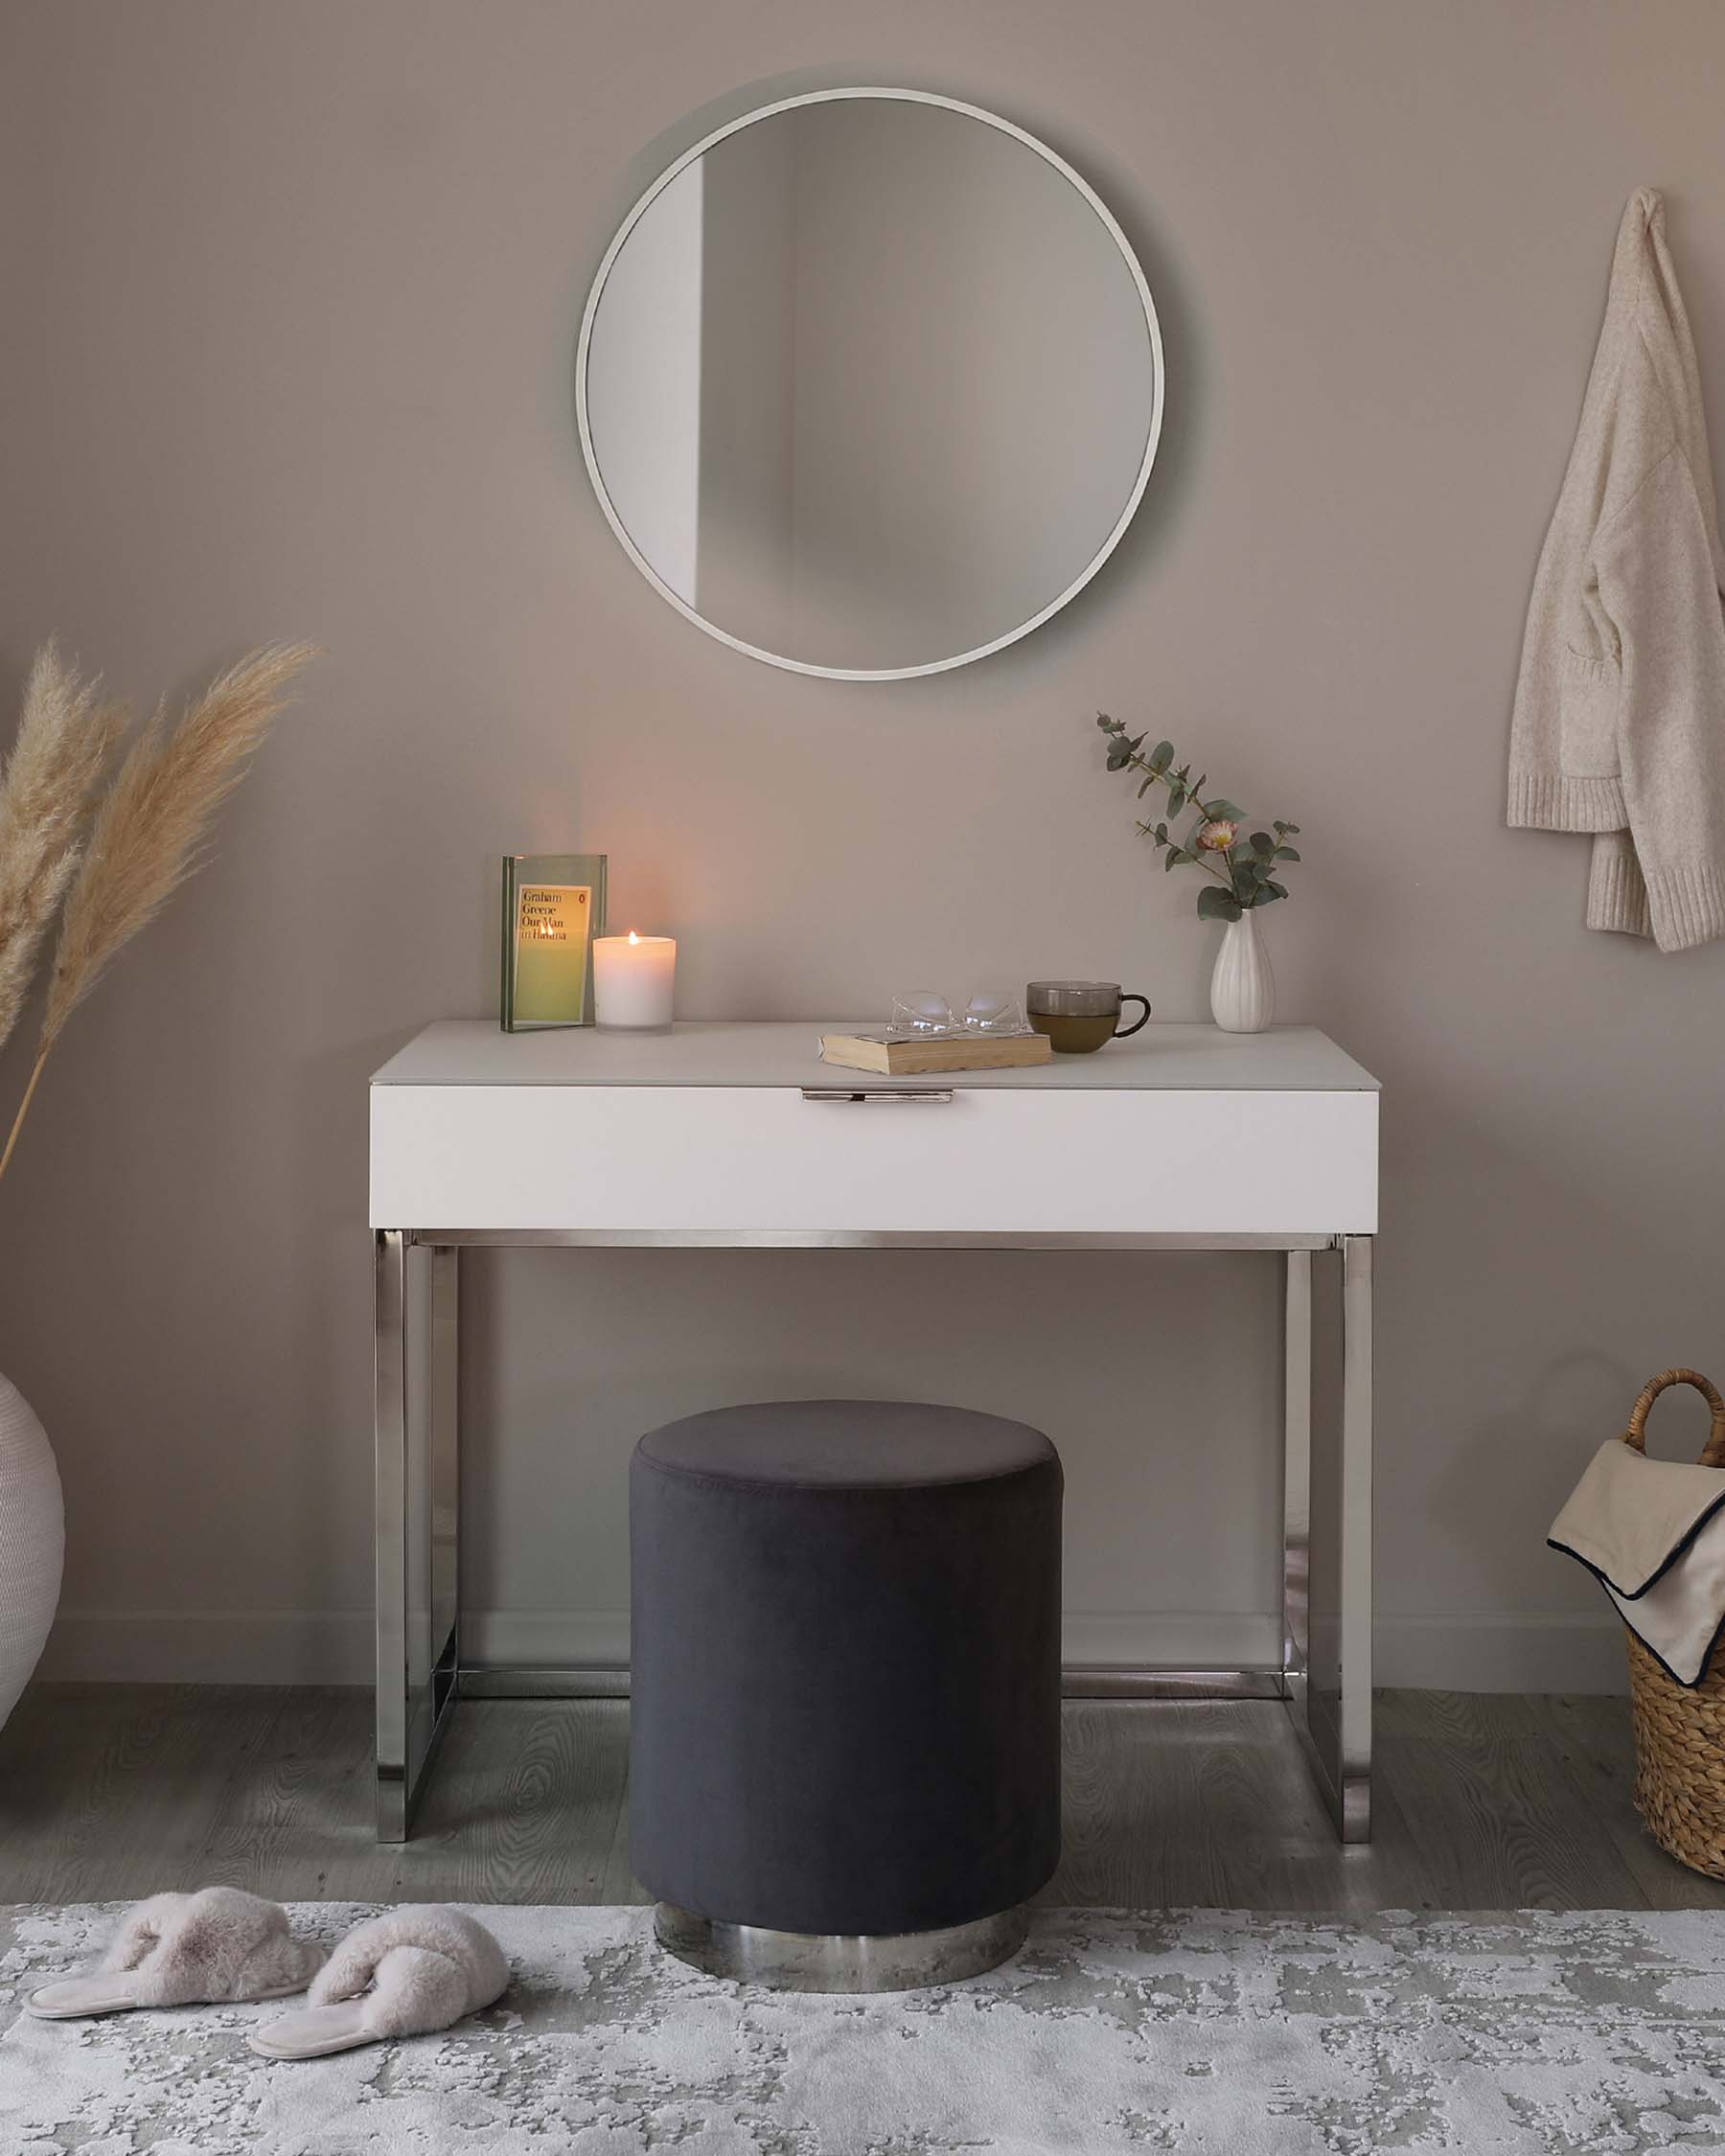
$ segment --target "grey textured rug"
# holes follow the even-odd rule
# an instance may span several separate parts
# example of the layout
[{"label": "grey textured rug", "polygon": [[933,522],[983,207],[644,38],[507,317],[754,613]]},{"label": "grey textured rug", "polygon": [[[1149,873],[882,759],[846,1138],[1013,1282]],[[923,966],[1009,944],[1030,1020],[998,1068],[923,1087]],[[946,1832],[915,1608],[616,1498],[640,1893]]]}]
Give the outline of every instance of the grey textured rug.
[{"label": "grey textured rug", "polygon": [[[296,2066],[264,2062],[245,2047],[244,2030],[275,2007],[137,2013],[96,2024],[45,2025],[20,2013],[20,1993],[91,1953],[116,1913],[84,1906],[0,1913],[0,2149],[14,2156],[582,2156],[675,2149],[684,2156],[927,2156],[945,2151],[1216,2151],[1230,2156],[1361,2156],[1379,2149],[1621,2153],[1725,2146],[1725,1915],[1381,1915],[1349,1921],[1235,1914],[1044,1913],[1018,1961],[983,1980],[945,1991],[859,2000],[745,1992],[690,1972],[657,1953],[641,1909],[523,1908],[477,1910],[508,1949],[517,1980],[498,2006],[450,2033]],[[296,1925],[329,1942],[370,1910],[318,1903],[295,1910]]]}]

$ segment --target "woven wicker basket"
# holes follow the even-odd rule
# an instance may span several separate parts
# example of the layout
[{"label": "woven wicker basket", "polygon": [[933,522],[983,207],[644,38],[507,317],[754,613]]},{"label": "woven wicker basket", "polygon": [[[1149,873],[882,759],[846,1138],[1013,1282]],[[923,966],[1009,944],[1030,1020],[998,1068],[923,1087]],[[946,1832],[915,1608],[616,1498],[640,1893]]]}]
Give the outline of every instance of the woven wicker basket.
[{"label": "woven wicker basket", "polygon": [[[1714,1651],[1694,1688],[1679,1686],[1631,1630],[1626,1629],[1637,1768],[1635,1794],[1637,1805],[1659,1845],[1687,1866],[1714,1877],[1725,1877],[1725,1653]],[[1637,1398],[1622,1441],[1644,1453],[1646,1417],[1656,1397],[1673,1384],[1689,1384],[1702,1392],[1712,1411],[1712,1430],[1700,1464],[1725,1468],[1725,1400],[1706,1376],[1679,1367],[1655,1376]]]}]

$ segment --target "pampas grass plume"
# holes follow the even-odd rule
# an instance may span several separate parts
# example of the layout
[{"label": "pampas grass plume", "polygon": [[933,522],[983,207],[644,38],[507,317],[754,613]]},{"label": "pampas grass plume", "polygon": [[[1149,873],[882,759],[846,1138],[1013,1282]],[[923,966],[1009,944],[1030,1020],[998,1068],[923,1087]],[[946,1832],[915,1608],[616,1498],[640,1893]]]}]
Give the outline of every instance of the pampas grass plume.
[{"label": "pampas grass plume", "polygon": [[78,866],[81,837],[96,792],[128,716],[124,703],[102,697],[100,680],[82,678],[51,640],[38,652],[28,677],[17,739],[0,775],[0,1046],[16,1025],[48,929]]},{"label": "pampas grass plume", "polygon": [[217,677],[172,726],[161,705],[136,738],[89,824],[81,854],[59,882],[66,894],[34,1065],[0,1159],[3,1176],[48,1056],[73,1015],[127,943],[152,920],[171,895],[202,861],[214,814],[242,776],[248,760],[315,651],[307,645],[282,644],[253,652]]}]

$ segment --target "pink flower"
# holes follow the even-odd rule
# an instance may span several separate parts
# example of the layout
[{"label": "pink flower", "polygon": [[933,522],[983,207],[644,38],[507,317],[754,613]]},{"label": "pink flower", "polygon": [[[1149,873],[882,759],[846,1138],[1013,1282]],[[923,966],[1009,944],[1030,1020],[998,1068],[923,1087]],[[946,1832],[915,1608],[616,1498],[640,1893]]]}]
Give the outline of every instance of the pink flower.
[{"label": "pink flower", "polygon": [[1198,832],[1195,842],[1198,849],[1224,852],[1233,844],[1237,837],[1238,826],[1232,819],[1221,818],[1207,821]]}]

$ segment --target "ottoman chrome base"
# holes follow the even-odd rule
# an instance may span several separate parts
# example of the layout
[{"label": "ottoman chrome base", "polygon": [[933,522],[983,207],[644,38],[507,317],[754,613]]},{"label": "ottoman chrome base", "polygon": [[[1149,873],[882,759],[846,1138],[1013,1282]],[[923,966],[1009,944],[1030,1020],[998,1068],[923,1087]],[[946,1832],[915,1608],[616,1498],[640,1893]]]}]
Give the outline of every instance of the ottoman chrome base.
[{"label": "ottoman chrome base", "polygon": [[965,1981],[996,1967],[1023,1947],[1028,1929],[1028,1909],[1024,1905],[959,1926],[896,1935],[803,1934],[707,1919],[662,1902],[655,1908],[655,1936],[669,1953],[703,1973],[773,1989],[812,1993],[874,1993],[902,1991]]}]

